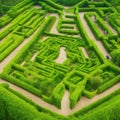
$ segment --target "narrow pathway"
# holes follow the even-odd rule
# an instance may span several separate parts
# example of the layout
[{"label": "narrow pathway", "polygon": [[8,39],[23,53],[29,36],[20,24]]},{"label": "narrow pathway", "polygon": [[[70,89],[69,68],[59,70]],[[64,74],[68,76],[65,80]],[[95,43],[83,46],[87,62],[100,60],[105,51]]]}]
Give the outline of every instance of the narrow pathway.
[{"label": "narrow pathway", "polygon": [[64,47],[61,47],[60,49],[60,53],[57,59],[55,59],[55,62],[61,64],[67,59],[67,57],[66,52]]},{"label": "narrow pathway", "polygon": [[62,99],[61,104],[61,112],[63,115],[67,115],[70,114],[71,109],[70,108],[70,104],[69,95],[69,91],[65,90],[65,93]]},{"label": "narrow pathway", "polygon": [[50,31],[50,33],[59,34],[60,34],[57,29],[58,22],[59,20],[59,16],[57,14],[53,14],[52,12],[51,16],[55,16],[56,18],[56,20],[53,26]]},{"label": "narrow pathway", "polygon": [[80,18],[84,26],[84,28],[85,28],[88,35],[96,44],[99,49],[105,57],[108,56],[110,57],[108,58],[111,58],[110,55],[104,47],[101,41],[97,40],[96,39],[92,32],[91,31],[85,19],[84,18],[84,14],[86,13],[82,12],[80,13],[79,14]]},{"label": "narrow pathway", "polygon": [[84,47],[80,47],[83,53],[86,58],[89,58],[89,56],[85,48]]},{"label": "narrow pathway", "polygon": [[118,34],[116,30],[113,28],[112,27],[107,21],[104,21],[111,31],[116,35]]},{"label": "narrow pathway", "polygon": [[27,44],[38,31],[39,27],[30,37],[26,39],[14,50],[13,51],[13,52],[6,57],[1,63],[0,61],[0,74],[2,72],[4,67],[15,57],[22,48],[24,46]]},{"label": "narrow pathway", "polygon": [[39,52],[37,52],[32,56],[31,61],[34,61],[35,59],[35,58]]}]

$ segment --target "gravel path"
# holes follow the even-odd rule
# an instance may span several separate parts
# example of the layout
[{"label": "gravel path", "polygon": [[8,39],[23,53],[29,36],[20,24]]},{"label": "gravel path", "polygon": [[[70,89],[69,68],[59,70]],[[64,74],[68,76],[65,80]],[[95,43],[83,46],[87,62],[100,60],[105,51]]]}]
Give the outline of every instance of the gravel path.
[{"label": "gravel path", "polygon": [[65,52],[65,47],[61,47],[60,49],[60,53],[58,57],[55,61],[57,63],[61,64],[67,59],[66,50]]},{"label": "gravel path", "polygon": [[85,28],[88,35],[96,44],[99,49],[105,57],[108,56],[110,57],[108,58],[111,58],[110,55],[104,47],[101,41],[97,40],[96,39],[92,32],[91,31],[85,19],[84,18],[84,12],[80,12],[82,13],[79,13],[79,15],[84,26],[84,28]]}]

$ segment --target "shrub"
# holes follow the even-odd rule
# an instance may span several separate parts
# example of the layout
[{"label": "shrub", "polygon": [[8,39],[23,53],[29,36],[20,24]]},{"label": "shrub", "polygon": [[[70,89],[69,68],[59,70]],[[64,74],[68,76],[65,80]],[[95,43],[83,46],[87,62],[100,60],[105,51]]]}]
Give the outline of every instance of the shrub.
[{"label": "shrub", "polygon": [[54,89],[52,93],[52,103],[58,107],[59,108],[61,108],[61,101],[65,91],[65,87],[63,83],[61,83],[57,85]]},{"label": "shrub", "polygon": [[120,49],[118,49],[114,50],[111,54],[112,58],[112,60],[116,65],[120,66]]},{"label": "shrub", "polygon": [[87,81],[91,88],[91,89],[95,90],[101,85],[103,81],[100,75],[96,75],[98,76],[91,76],[89,79],[88,77],[88,81]]}]

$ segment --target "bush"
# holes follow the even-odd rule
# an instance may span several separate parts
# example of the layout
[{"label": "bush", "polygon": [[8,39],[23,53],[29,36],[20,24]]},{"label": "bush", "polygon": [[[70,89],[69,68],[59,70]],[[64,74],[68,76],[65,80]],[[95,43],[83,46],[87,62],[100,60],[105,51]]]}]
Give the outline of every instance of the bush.
[{"label": "bush", "polygon": [[112,60],[116,65],[120,66],[120,49],[118,49],[114,50],[111,54],[112,58]]},{"label": "bush", "polygon": [[71,109],[74,108],[75,104],[76,105],[80,98],[81,98],[84,87],[85,86],[80,85],[82,86],[76,86],[72,92],[71,92],[69,97],[70,101],[70,107]]},{"label": "bush", "polygon": [[89,80],[87,81],[91,88],[91,89],[95,90],[101,85],[103,81],[101,77],[99,76],[101,75],[96,75],[98,76],[93,76],[87,79]]},{"label": "bush", "polygon": [[30,105],[30,104],[24,101],[24,100],[17,96],[13,94],[13,93],[6,89],[0,86],[0,109],[1,107],[0,112],[0,120],[4,120],[8,119],[13,120],[44,120],[42,119],[49,120],[54,120],[58,119],[54,117],[46,112],[39,112],[35,106],[34,105]]}]

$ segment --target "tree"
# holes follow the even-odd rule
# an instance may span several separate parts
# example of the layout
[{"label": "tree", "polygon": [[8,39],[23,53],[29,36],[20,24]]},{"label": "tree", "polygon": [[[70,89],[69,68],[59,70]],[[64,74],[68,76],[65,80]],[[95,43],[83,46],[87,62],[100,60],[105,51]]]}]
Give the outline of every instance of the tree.
[{"label": "tree", "polygon": [[120,49],[118,49],[114,50],[111,54],[112,58],[112,60],[116,65],[120,66]]}]

